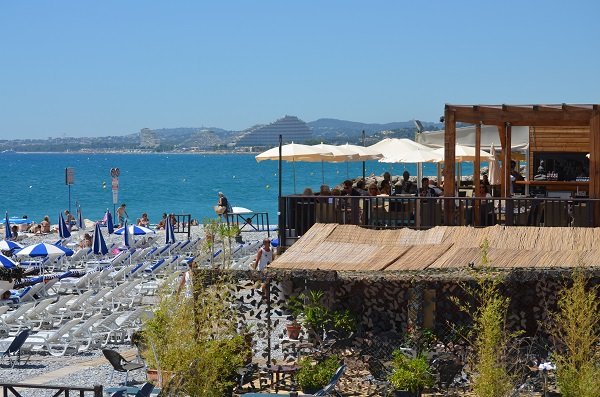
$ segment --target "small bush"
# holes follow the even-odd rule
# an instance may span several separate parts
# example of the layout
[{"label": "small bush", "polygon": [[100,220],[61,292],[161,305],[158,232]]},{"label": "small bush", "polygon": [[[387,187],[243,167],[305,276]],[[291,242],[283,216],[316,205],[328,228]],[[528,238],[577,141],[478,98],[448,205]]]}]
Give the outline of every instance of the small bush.
[{"label": "small bush", "polygon": [[297,380],[298,384],[304,392],[313,392],[322,388],[327,385],[335,373],[340,364],[340,359],[336,356],[331,356],[319,363],[314,363],[312,359],[308,357],[301,359],[299,363],[300,368],[297,375]]},{"label": "small bush", "polygon": [[389,378],[390,382],[396,390],[406,390],[414,393],[421,392],[424,388],[433,386],[434,378],[431,369],[425,356],[421,355],[416,358],[407,358],[401,351],[397,350],[393,352],[393,371]]}]

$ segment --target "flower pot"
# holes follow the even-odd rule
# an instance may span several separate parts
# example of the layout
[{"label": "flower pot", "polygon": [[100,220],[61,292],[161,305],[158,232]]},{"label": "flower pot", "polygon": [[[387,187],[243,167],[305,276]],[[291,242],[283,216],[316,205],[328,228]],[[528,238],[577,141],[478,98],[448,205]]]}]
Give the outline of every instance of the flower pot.
[{"label": "flower pot", "polygon": [[159,378],[159,372],[157,369],[153,369],[147,368],[147,380],[158,388],[162,388],[173,378],[174,374],[172,371],[161,371],[161,375]]},{"label": "flower pot", "polygon": [[287,332],[289,339],[298,340],[301,329],[301,325],[295,323],[291,323],[286,326]]}]

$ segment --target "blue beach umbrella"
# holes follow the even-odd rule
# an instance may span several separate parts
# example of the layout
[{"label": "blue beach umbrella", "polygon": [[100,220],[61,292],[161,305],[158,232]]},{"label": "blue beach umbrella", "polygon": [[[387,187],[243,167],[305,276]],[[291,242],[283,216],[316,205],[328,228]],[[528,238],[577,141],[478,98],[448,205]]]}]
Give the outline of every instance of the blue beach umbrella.
[{"label": "blue beach umbrella", "polygon": [[165,227],[165,233],[166,237],[165,244],[171,244],[175,243],[176,239],[175,240],[174,226],[171,221],[171,217],[167,217]]},{"label": "blue beach umbrella", "polygon": [[71,234],[68,228],[64,219],[63,214],[61,211],[59,214],[59,224],[58,222],[59,236],[63,239],[70,238]]},{"label": "blue beach umbrella", "polygon": [[95,223],[95,229],[93,239],[93,253],[97,255],[106,255],[108,252],[108,248],[106,244],[105,240],[102,234],[99,223]]},{"label": "blue beach umbrella", "polygon": [[5,217],[5,224],[4,222],[5,228],[5,239],[8,240],[12,238],[12,234],[10,228],[10,224],[8,214],[8,213],[6,210]]},{"label": "blue beach umbrella", "polygon": [[155,234],[155,231],[151,229],[142,226],[134,225],[124,225],[124,226],[114,231],[115,234],[124,234],[125,229],[127,228],[128,233],[132,235],[138,235]]},{"label": "blue beach umbrella", "polygon": [[83,219],[81,207],[79,205],[77,208],[77,226],[79,230],[83,230],[85,226]]},{"label": "blue beach umbrella", "polygon": [[4,241],[0,241],[0,251],[11,251],[15,249],[21,249],[24,247],[23,246],[16,242],[8,240],[2,240]]},{"label": "blue beach umbrella", "polygon": [[72,256],[73,251],[68,248],[43,242],[43,243],[34,244],[26,247],[19,251],[16,255],[18,256],[41,257],[49,257],[53,258],[70,253]]},{"label": "blue beach umbrella", "polygon": [[9,258],[3,255],[0,255],[0,266],[6,268],[11,269],[9,268],[14,268],[16,267],[16,263]]},{"label": "blue beach umbrella", "polygon": [[[130,247],[130,236],[129,231],[127,227],[127,220],[125,220],[124,223],[124,227],[120,229],[122,229],[122,233],[124,237],[124,243],[125,247]],[[118,234],[122,234],[117,231],[114,233]]]},{"label": "blue beach umbrella", "polygon": [[114,226],[112,216],[110,212],[110,211],[107,210],[106,215],[106,222],[109,235],[114,233]]}]

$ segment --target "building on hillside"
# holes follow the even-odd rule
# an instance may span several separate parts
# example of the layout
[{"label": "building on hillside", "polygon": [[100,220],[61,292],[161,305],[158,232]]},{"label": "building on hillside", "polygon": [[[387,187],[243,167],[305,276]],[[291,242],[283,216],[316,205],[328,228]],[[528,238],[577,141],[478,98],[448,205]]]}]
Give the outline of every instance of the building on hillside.
[{"label": "building on hillside", "polygon": [[278,145],[279,141],[279,135],[282,135],[284,143],[288,143],[292,142],[299,143],[303,143],[312,138],[312,129],[303,121],[294,116],[285,115],[287,116],[267,125],[255,126],[243,132],[236,143],[236,147],[272,147]]},{"label": "building on hillside", "polygon": [[159,146],[160,142],[159,138],[157,137],[155,132],[152,130],[148,128],[142,128],[139,133],[140,137],[140,147],[145,148],[155,148]]}]

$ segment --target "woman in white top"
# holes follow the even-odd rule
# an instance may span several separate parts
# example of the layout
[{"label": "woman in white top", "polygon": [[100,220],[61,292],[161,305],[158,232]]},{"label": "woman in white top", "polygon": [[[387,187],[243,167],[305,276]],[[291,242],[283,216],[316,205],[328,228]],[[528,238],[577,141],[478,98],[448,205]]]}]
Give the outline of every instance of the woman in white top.
[{"label": "woman in white top", "polygon": [[256,259],[253,268],[255,270],[264,271],[269,264],[273,261],[273,253],[272,249],[270,245],[270,239],[263,239],[263,246],[260,247],[257,253]]},{"label": "woman in white top", "polygon": [[263,239],[263,245],[258,250],[255,262],[252,267],[255,270],[257,270],[262,273],[262,284],[261,288],[262,294],[262,299],[269,300],[269,281],[266,276],[265,270],[269,264],[273,261],[273,251],[270,245],[270,239]]}]

